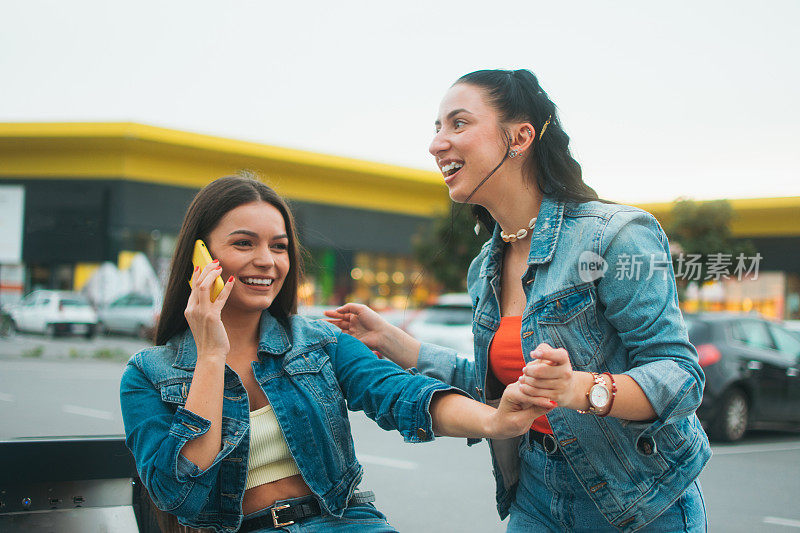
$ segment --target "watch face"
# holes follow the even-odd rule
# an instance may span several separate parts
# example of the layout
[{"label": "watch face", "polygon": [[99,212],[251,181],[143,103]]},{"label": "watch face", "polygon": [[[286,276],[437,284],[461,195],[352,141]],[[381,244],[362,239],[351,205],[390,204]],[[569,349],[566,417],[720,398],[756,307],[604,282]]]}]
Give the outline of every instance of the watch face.
[{"label": "watch face", "polygon": [[591,404],[596,408],[601,408],[605,407],[608,403],[610,399],[610,393],[607,388],[606,388],[601,385],[597,384],[592,387],[590,391],[590,395],[589,399]]}]

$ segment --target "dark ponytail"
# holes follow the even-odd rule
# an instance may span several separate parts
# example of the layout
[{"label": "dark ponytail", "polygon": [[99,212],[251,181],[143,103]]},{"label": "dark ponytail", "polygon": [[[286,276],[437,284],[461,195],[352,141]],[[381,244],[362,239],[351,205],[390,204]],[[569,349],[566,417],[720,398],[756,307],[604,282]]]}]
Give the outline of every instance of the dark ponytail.
[{"label": "dark ponytail", "polygon": [[[529,70],[481,70],[464,75],[455,82],[476,86],[484,90],[491,104],[499,112],[501,123],[530,122],[536,130],[532,156],[527,159],[530,169],[529,176],[535,176],[536,186],[543,195],[552,196],[563,201],[584,202],[598,200],[597,193],[583,181],[580,164],[572,157],[569,148],[569,137],[563,129],[558,118],[556,106],[541,87],[535,75]],[[492,232],[495,222],[487,210],[481,206],[473,205],[471,209],[480,222]]]}]

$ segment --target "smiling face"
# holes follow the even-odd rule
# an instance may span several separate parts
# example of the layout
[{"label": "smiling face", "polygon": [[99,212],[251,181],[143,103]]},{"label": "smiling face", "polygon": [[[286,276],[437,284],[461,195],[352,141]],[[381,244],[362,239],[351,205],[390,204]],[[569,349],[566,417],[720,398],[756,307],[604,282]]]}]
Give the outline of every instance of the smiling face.
[{"label": "smiling face", "polygon": [[[441,102],[436,123],[436,133],[429,148],[443,174],[451,199],[457,202],[464,202],[484,178],[491,173],[504,157],[507,147],[497,111],[488,103],[484,91],[476,86],[464,83],[458,83],[449,89]],[[481,203],[481,197],[488,194],[493,180],[489,180],[470,198],[470,203]]]},{"label": "smiling face", "polygon": [[279,293],[290,269],[289,240],[284,219],[280,211],[269,203],[258,201],[238,206],[224,215],[210,233],[207,244],[212,257],[218,259],[222,268],[222,278],[226,280],[233,275],[235,279],[235,285],[226,303],[226,309],[250,312],[259,312],[268,308]]}]

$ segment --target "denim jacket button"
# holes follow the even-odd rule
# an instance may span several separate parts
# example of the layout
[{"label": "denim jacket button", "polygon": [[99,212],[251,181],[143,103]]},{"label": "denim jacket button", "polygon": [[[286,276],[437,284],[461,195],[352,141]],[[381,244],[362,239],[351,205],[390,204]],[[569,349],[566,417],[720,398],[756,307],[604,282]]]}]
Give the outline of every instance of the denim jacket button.
[{"label": "denim jacket button", "polygon": [[655,452],[656,448],[655,441],[650,437],[643,437],[638,439],[637,444],[637,450],[642,454],[647,456],[651,455]]},{"label": "denim jacket button", "polygon": [[417,436],[420,440],[424,440],[427,436],[427,432],[422,428],[418,428],[417,431]]}]

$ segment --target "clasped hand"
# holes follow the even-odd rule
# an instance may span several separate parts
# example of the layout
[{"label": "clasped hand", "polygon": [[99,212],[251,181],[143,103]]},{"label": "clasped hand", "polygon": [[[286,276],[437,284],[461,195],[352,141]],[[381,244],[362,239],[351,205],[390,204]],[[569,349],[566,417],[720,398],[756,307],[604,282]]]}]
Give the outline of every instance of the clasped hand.
[{"label": "clasped hand", "polygon": [[[568,353],[564,348],[555,348],[543,342],[531,352],[532,361],[526,364],[518,381],[507,387],[498,410],[498,416],[505,410],[508,424],[510,430],[515,421],[519,421],[524,432],[525,424],[525,417],[537,410],[539,416],[558,406],[571,409],[586,409],[585,391],[589,388],[583,381],[589,378],[587,373],[573,370]],[[507,414],[516,410],[514,417]],[[532,422],[527,422],[528,428]]]},{"label": "clasped hand", "polygon": [[559,406],[569,408],[584,408],[582,404],[585,394],[584,388],[580,382],[582,372],[576,372],[572,368],[568,352],[562,348],[554,348],[543,342],[531,353],[532,360],[523,368],[523,372],[518,381],[521,390],[525,395],[546,397],[553,401]]},{"label": "clasped hand", "polygon": [[510,438],[523,434],[529,429],[536,418],[546,414],[556,406],[547,397],[533,396],[523,392],[521,382],[516,382],[506,386],[496,411],[493,415],[488,435],[492,438]]}]

